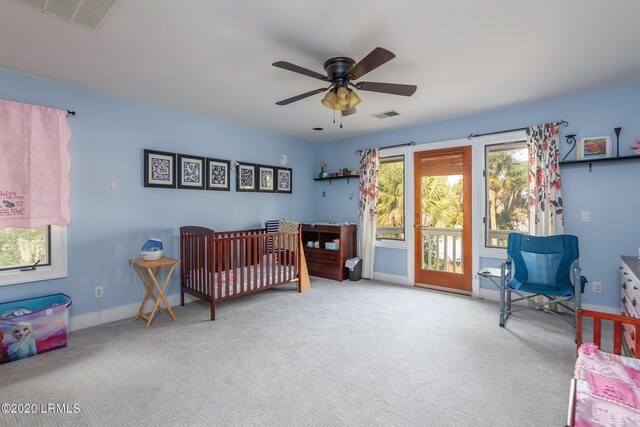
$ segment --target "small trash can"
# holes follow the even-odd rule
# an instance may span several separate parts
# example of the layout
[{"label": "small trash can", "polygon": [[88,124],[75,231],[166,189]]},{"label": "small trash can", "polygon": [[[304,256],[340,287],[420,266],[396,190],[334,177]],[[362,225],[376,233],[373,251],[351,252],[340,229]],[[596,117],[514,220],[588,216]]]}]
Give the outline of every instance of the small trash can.
[{"label": "small trash can", "polygon": [[362,260],[358,258],[353,258],[346,261],[345,265],[349,270],[349,281],[357,281],[361,280],[362,276]]}]

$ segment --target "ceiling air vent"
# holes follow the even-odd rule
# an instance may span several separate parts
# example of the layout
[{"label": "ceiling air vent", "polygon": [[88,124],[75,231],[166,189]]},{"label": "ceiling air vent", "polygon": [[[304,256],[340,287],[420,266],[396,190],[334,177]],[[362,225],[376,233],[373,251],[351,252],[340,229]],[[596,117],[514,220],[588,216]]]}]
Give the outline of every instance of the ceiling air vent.
[{"label": "ceiling air vent", "polygon": [[45,13],[53,15],[86,27],[92,30],[96,30],[106,19],[116,0],[19,0],[21,2],[34,7]]},{"label": "ceiling air vent", "polygon": [[371,115],[379,119],[401,115],[397,112],[392,110],[393,111],[382,112],[382,113],[373,114]]}]

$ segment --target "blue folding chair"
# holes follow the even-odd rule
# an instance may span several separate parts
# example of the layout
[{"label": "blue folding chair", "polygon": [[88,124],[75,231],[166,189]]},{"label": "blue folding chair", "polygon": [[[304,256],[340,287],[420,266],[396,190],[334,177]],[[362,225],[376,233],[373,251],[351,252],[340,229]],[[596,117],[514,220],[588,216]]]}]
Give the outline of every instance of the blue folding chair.
[{"label": "blue folding chair", "polygon": [[[513,233],[509,233],[507,249],[508,259],[501,264],[501,275],[500,326],[503,328],[509,315],[522,310],[540,308],[575,327],[577,320],[577,312],[581,306],[581,298],[587,279],[581,275],[579,264],[578,237],[571,235],[561,235],[542,237]],[[551,304],[558,304],[574,314],[571,320],[546,307]],[[512,303],[524,300],[530,302],[529,306],[525,307],[512,308]],[[548,301],[538,302],[533,299],[538,296],[545,296]],[[574,300],[574,308],[564,303]],[[512,293],[516,293],[519,298],[512,300]]]}]

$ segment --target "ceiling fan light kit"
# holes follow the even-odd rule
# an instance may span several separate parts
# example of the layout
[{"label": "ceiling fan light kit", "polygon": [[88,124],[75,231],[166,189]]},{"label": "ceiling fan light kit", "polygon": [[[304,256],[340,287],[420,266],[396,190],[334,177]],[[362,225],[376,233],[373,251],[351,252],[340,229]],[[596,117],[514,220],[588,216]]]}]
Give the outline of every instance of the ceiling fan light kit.
[{"label": "ceiling fan light kit", "polygon": [[359,82],[355,85],[351,80],[356,80],[387,62],[396,57],[393,53],[383,48],[377,47],[358,63],[348,57],[337,57],[327,60],[324,64],[326,76],[311,70],[283,61],[279,61],[272,64],[273,66],[308,76],[331,84],[328,88],[318,89],[277,102],[276,105],[286,105],[322,92],[327,92],[321,101],[322,105],[332,110],[341,112],[341,116],[349,116],[356,112],[355,108],[362,100],[355,91],[348,87],[351,86],[360,90],[406,96],[412,96],[418,86],[401,84],[370,82]]}]

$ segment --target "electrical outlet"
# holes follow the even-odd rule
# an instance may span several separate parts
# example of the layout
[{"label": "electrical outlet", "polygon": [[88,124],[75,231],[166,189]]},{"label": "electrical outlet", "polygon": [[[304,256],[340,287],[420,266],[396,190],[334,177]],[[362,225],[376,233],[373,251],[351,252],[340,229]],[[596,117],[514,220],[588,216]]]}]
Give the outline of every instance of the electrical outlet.
[{"label": "electrical outlet", "polygon": [[96,287],[95,288],[95,297],[98,298],[102,298],[103,296],[103,286],[98,286]]},{"label": "electrical outlet", "polygon": [[582,222],[590,222],[590,211],[583,211],[582,210],[581,215]]},{"label": "electrical outlet", "polygon": [[598,281],[593,281],[592,284],[592,291],[595,293],[601,293],[602,291],[602,283]]}]

